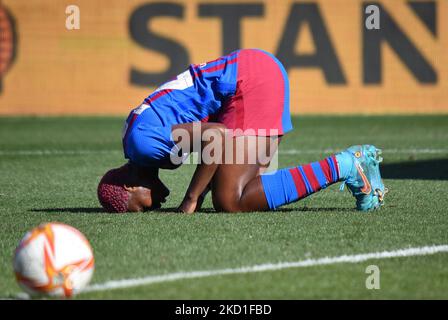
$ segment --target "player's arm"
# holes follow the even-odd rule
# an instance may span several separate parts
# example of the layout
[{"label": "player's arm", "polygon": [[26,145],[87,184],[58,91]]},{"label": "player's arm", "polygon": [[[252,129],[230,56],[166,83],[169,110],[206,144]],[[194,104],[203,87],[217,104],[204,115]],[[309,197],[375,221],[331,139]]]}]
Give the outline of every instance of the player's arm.
[{"label": "player's arm", "polygon": [[[196,145],[200,146],[201,158],[201,162],[197,166],[183,200],[179,207],[179,210],[186,213],[193,213],[202,202],[209,185],[218,167],[219,162],[222,158],[225,135],[225,126],[220,123],[190,123],[175,125],[172,129],[174,139],[176,143],[182,149],[187,148],[189,152],[197,150],[192,147]],[[211,152],[201,152],[208,149]],[[180,135],[182,139],[177,139]]]}]

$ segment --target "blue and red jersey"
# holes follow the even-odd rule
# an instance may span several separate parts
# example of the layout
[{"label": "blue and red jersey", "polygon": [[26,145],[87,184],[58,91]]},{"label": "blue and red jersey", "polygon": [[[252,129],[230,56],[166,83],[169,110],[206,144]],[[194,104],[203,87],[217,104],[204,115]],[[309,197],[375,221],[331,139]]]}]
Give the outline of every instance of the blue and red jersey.
[{"label": "blue and red jersey", "polygon": [[280,62],[272,55],[264,51],[256,49],[244,49],[236,51],[212,61],[200,64],[191,64],[187,70],[158,88],[144,100],[142,104],[131,112],[126,121],[123,136],[123,142],[125,157],[141,165],[156,165],[167,160],[170,154],[177,151],[171,136],[171,127],[177,124],[201,121],[207,121],[209,117],[213,115],[216,122],[221,122],[231,129],[265,128],[266,129],[277,128],[280,135],[284,134],[292,129],[289,112],[289,85],[286,72]]},{"label": "blue and red jersey", "polygon": [[162,125],[170,125],[200,121],[209,116],[218,112],[222,105],[224,100],[232,96],[236,92],[237,72],[237,58],[238,50],[230,54],[209,62],[201,64],[193,64],[189,66],[189,69],[179,75],[174,79],[165,83],[144,100],[144,104],[151,105],[155,113],[160,120]]}]

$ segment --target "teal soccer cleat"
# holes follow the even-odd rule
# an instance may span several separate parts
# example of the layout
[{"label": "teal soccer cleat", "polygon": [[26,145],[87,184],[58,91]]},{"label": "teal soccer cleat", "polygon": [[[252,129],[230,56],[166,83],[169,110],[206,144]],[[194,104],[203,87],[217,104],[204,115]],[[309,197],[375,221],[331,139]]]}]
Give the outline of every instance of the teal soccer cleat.
[{"label": "teal soccer cleat", "polygon": [[341,191],[346,184],[353,195],[356,199],[356,207],[358,210],[365,211],[374,210],[380,208],[384,203],[384,197],[388,190],[384,185],[381,178],[379,166],[381,161],[382,163],[381,150],[372,145],[360,145],[356,146],[353,146],[342,152],[342,154],[351,155],[345,159],[352,159],[352,166],[347,178],[341,187]]}]

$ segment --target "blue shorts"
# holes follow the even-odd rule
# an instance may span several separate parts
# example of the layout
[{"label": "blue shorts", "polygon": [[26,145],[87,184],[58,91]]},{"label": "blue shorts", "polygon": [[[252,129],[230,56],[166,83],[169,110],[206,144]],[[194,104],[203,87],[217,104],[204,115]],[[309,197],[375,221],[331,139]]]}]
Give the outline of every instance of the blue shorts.
[{"label": "blue shorts", "polygon": [[123,132],[123,147],[125,158],[129,159],[131,162],[141,166],[159,166],[165,163],[169,163],[171,155],[178,155],[179,150],[172,138],[171,131],[171,126],[164,126],[149,105],[143,104],[138,108],[133,110],[128,117]]}]

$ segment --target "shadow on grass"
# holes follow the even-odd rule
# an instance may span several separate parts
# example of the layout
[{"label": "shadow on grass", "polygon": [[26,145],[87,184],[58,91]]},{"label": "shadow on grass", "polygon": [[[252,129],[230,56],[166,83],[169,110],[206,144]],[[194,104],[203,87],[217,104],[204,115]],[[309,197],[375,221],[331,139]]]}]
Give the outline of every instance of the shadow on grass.
[{"label": "shadow on grass", "polygon": [[[264,211],[266,212],[279,213],[277,212],[285,213],[298,212],[296,213],[309,212],[315,212],[336,211],[345,211],[352,210],[352,208],[346,208],[324,207],[300,207],[298,208],[279,208],[275,211],[271,210]],[[199,211],[200,213],[219,214],[235,214],[233,213],[223,212],[219,212],[217,211],[212,208],[204,208]],[[245,213],[241,213],[239,214],[243,214]]]},{"label": "shadow on grass", "polygon": [[[47,208],[31,209],[28,211],[32,212],[55,213],[95,213],[112,214],[116,214],[114,213],[110,213],[105,211],[103,208],[99,207],[69,207],[65,208]],[[154,210],[150,210],[143,212],[146,213],[177,213],[175,212],[177,208],[171,207],[173,208],[161,208]],[[119,214],[121,213],[116,213]]]},{"label": "shadow on grass", "polygon": [[405,162],[385,164],[381,165],[381,174],[384,179],[410,179],[433,180],[448,180],[448,159],[433,159],[431,160],[409,161]]},{"label": "shadow on grass", "polygon": [[[105,212],[102,208],[98,207],[97,208],[91,207],[70,207],[66,208],[48,208],[30,209],[29,211],[33,212],[52,213],[97,213],[110,214],[112,213]],[[336,211],[346,211],[352,209],[346,208],[324,207],[303,207],[299,208],[280,208],[274,211],[265,211],[268,212],[280,212],[284,213],[295,212],[313,212]],[[160,208],[155,210],[149,211],[145,211],[145,213],[156,213],[177,214],[181,214],[177,211],[176,213],[177,207],[169,207],[165,208]],[[202,208],[198,213],[215,214],[233,214],[235,213],[219,212],[211,208]]]},{"label": "shadow on grass", "polygon": [[[338,207],[340,208],[334,207],[302,207],[300,208],[293,209],[290,211],[307,212],[323,212],[327,211],[336,212],[350,212],[355,210],[354,207],[345,208],[343,207]],[[278,211],[282,212],[282,210],[280,209],[276,211]]]}]

